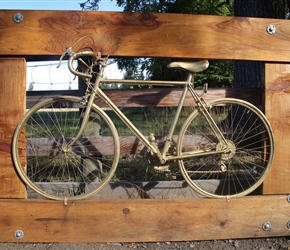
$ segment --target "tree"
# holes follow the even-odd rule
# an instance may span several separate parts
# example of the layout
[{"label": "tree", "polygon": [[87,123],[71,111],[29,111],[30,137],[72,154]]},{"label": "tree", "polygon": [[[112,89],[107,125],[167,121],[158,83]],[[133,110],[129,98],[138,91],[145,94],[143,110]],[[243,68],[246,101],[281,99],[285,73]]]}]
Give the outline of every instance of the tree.
[{"label": "tree", "polygon": [[145,12],[168,12],[173,13],[194,14],[203,14],[226,15],[232,15],[232,10],[233,0],[140,0],[117,0],[118,6],[123,7],[124,11]]},{"label": "tree", "polygon": [[[185,0],[141,0],[143,1],[135,0],[117,0],[118,6],[123,7],[125,11],[152,12],[180,13],[187,14],[201,14],[224,15],[233,15],[233,0],[197,0],[193,1]],[[179,70],[167,69],[167,64],[172,60],[168,59],[153,59],[149,58],[149,59],[122,60],[118,60],[118,67],[123,70],[127,70],[128,66],[133,73],[138,71],[145,72],[150,79],[155,80],[176,80],[185,79],[187,74]],[[197,86],[201,85],[205,82],[212,83],[217,87],[226,86],[228,87],[232,85],[233,81],[233,63],[231,62],[211,61],[211,67],[203,74],[198,74],[195,78],[195,83]]]},{"label": "tree", "polygon": [[[233,10],[234,0],[140,0],[117,0],[117,5],[124,8],[124,11],[143,12],[160,12],[190,14],[230,15],[233,15]],[[153,80],[178,80],[185,79],[187,74],[179,70],[167,69],[167,64],[172,60],[168,59],[155,59],[149,58],[145,59],[136,58],[134,59],[118,59],[117,62],[118,68],[127,72],[126,77],[131,78],[137,75],[149,78]],[[225,61],[211,61],[211,67],[203,74],[196,75],[195,80],[196,86],[199,86],[206,82],[215,84],[211,86],[219,87],[223,86],[228,87],[233,85],[233,62]],[[90,9],[91,7],[96,8],[100,0],[89,0],[81,4],[82,9]]]},{"label": "tree", "polygon": [[86,2],[80,3],[80,6],[82,10],[98,10],[99,6],[99,4],[100,0],[87,0]]},{"label": "tree", "polygon": [[[235,16],[253,17],[270,18],[277,18],[284,19],[288,11],[290,1],[284,0],[274,0],[270,1],[260,0],[234,0],[234,10]],[[236,61],[234,65],[234,86],[241,88],[262,88],[264,81],[264,63],[262,62]]]},{"label": "tree", "polygon": [[31,82],[30,81],[29,86],[27,90],[28,91],[33,91],[34,87],[33,82]]}]

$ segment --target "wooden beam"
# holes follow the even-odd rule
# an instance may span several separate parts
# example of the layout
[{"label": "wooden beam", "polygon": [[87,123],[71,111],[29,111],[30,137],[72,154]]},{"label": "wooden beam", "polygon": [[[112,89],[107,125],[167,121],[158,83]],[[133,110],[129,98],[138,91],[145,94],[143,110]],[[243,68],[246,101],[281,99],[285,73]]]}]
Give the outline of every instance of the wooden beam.
[{"label": "wooden beam", "polygon": [[[191,188],[186,182],[181,180],[177,181],[172,180],[170,181],[165,181],[153,180],[151,181],[119,181],[111,182],[103,187],[100,191],[93,195],[88,198],[90,200],[97,200],[104,199],[106,200],[123,199],[185,199],[202,198],[206,198]],[[42,188],[47,188],[47,190],[52,190],[56,188],[62,184],[60,183],[47,182],[45,183],[39,183]],[[37,193],[29,187],[27,191],[29,199],[45,199],[45,197]],[[218,180],[207,183],[211,186],[211,190],[213,190],[213,186],[217,188],[223,182],[221,181]],[[261,195],[260,188],[258,188],[249,195]],[[127,168],[123,168],[122,171],[126,172]],[[195,182],[198,183],[203,182],[200,180]],[[204,187],[205,184],[201,185]],[[90,188],[88,185],[88,189]]]},{"label": "wooden beam", "polygon": [[[153,13],[136,13],[85,11],[50,11],[0,10],[0,31],[2,39],[0,41],[0,55],[61,55],[66,47],[73,45],[77,40],[84,36],[91,35],[95,42],[93,48],[97,51],[114,56],[194,58],[247,60],[280,61],[290,62],[290,29],[289,20],[236,17]],[[75,48],[76,50],[85,45],[89,46],[93,44],[90,38],[87,38]],[[268,34],[266,30],[269,24],[275,25],[276,33],[272,35]],[[23,21],[18,23],[13,20],[14,13],[22,13]],[[14,38],[17,33],[17,39]]]},{"label": "wooden beam", "polygon": [[266,69],[265,80],[266,93],[265,94],[265,112],[268,119],[269,120],[273,130],[275,141],[275,155],[273,165],[268,177],[266,179],[263,186],[263,194],[290,194],[290,159],[289,155],[290,149],[290,125],[289,121],[290,107],[290,64],[279,64],[267,63],[265,69]]},{"label": "wooden beam", "polygon": [[[168,199],[155,199],[103,200],[70,202],[66,205],[62,202],[43,200],[0,200],[1,211],[0,216],[0,242],[145,242],[168,241],[210,240],[219,239],[288,236],[290,229],[286,227],[290,217],[289,203],[285,194],[281,196],[251,196],[235,199],[180,199],[176,200]],[[18,240],[13,236],[16,230],[24,231],[24,237]],[[263,230],[264,222],[269,222],[271,226],[268,231]]]},{"label": "wooden beam", "polygon": [[[91,145],[89,149],[91,156],[110,155],[114,151],[113,146],[113,141],[112,137],[100,136],[87,136],[89,137],[84,137],[78,140],[79,147],[76,154],[82,155],[86,150],[84,145],[90,144]],[[144,155],[148,153],[148,149],[143,142],[139,140],[136,136],[119,136],[120,142],[120,155]],[[27,145],[37,145],[37,156],[44,156],[48,157],[50,155],[52,150],[56,156],[57,154],[62,152],[61,149],[55,149],[55,141],[50,138],[27,138]],[[198,145],[202,142],[204,148],[212,144],[212,141],[208,139],[210,135],[203,134],[201,135],[195,134],[197,135],[185,135],[184,140],[192,142],[194,144],[191,146],[186,146],[187,150],[197,150],[201,148]],[[157,145],[164,145],[165,141],[167,140],[167,136],[163,136],[155,135]],[[26,148],[26,156],[35,156],[36,152],[34,148]],[[173,145],[177,145],[178,135],[173,135],[172,140]],[[257,140],[254,136],[251,140],[254,145]],[[65,137],[69,141],[74,138]],[[57,141],[61,140],[61,138],[58,138]]]},{"label": "wooden beam", "polygon": [[[98,192],[92,196],[87,199],[92,200],[98,200],[103,199],[107,200],[122,199],[177,199],[201,198],[202,196],[194,190],[184,181],[161,181],[155,180],[153,181],[132,181],[119,181],[111,182],[105,186]],[[29,199],[45,199],[45,197],[37,193],[29,187],[27,191]],[[41,187],[46,187],[51,190],[54,188],[52,183],[41,183]],[[122,170],[126,171],[125,169]]]},{"label": "wooden beam", "polygon": [[0,198],[24,198],[26,194],[25,188],[21,181],[18,177],[14,169],[11,156],[11,143],[15,128],[25,111],[25,104],[26,100],[25,96],[26,86],[26,61],[22,58],[0,58],[0,98],[1,102],[0,117],[0,178]]},{"label": "wooden beam", "polygon": [[[154,88],[152,89],[138,89],[130,90],[126,89],[116,90],[104,90],[105,94],[119,107],[146,107],[150,106],[163,107],[172,107],[177,105],[183,90],[176,88]],[[202,97],[207,101],[212,101],[220,98],[224,98],[228,97],[233,98],[239,98],[250,102],[259,107],[262,107],[263,92],[259,89],[241,89],[219,88],[208,89],[210,90]],[[40,101],[50,97],[62,95],[62,94],[66,95],[81,94],[77,91],[67,92],[45,91],[29,91],[27,94],[27,108],[30,108]],[[185,106],[196,106],[195,102],[189,92],[185,101]],[[107,107],[107,104],[98,97],[94,102],[101,107]],[[197,89],[197,94],[202,94],[202,90]]]}]

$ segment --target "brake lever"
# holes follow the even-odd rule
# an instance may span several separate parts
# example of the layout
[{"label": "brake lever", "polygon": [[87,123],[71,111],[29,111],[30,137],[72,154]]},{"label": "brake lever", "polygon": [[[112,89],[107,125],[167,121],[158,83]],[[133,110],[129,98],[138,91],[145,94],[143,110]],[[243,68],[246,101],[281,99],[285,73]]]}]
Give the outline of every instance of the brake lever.
[{"label": "brake lever", "polygon": [[62,55],[59,60],[59,64],[58,62],[57,68],[59,68],[61,66],[63,58],[67,55],[72,56],[74,53],[71,48],[72,47],[70,47],[66,48],[66,49]]}]

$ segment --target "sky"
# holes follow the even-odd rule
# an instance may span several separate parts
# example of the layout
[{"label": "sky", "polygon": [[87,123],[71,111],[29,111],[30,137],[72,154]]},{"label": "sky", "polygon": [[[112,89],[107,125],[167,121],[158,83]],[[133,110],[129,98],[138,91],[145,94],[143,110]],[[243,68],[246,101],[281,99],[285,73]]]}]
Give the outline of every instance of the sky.
[{"label": "sky", "polygon": [[[80,7],[79,3],[82,3],[87,1],[85,0],[0,0],[0,9],[15,9],[22,10],[20,9],[31,10],[81,10]],[[101,0],[99,6],[99,10],[102,11],[122,11],[122,9],[118,7],[117,6],[116,1],[106,0]]]},{"label": "sky", "polygon": [[[27,90],[29,87],[30,83],[33,83],[33,90],[42,90],[77,89],[78,84],[77,81],[72,74],[68,71],[66,62],[64,61],[59,69],[56,68],[58,62],[27,62]],[[81,10],[79,3],[87,2],[85,0],[0,0],[0,9],[27,10]],[[115,0],[101,0],[99,4],[99,11],[121,11],[123,9],[118,7]],[[118,70],[116,64],[112,64],[106,68],[105,72],[106,78],[118,79],[122,79],[123,73]]]}]

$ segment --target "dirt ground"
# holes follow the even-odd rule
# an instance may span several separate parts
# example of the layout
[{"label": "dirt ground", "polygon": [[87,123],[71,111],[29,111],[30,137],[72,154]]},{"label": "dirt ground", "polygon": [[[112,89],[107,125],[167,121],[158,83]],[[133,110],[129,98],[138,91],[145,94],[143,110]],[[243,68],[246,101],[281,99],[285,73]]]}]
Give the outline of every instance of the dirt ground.
[{"label": "dirt ground", "polygon": [[226,250],[237,249],[268,250],[266,249],[279,250],[290,250],[290,237],[282,237],[278,238],[247,239],[222,240],[214,241],[205,241],[183,242],[165,242],[143,243],[81,243],[77,244],[55,243],[10,243],[0,243],[0,249],[11,250],[35,249],[40,250],[108,250],[131,249],[146,249],[150,250],[157,249],[199,249],[201,250],[206,249]]}]

